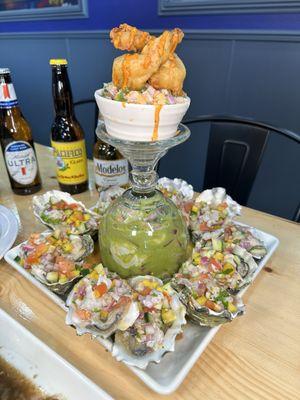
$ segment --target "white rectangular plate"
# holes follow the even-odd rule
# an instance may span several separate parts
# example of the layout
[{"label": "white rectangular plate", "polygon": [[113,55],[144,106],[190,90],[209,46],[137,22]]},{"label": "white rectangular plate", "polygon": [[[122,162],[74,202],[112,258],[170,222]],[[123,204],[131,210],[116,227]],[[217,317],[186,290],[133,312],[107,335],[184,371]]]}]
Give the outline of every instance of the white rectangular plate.
[{"label": "white rectangular plate", "polygon": [[[159,364],[152,363],[144,370],[134,367],[128,366],[141,380],[153,390],[160,394],[168,394],[176,390],[212,339],[220,327],[210,328],[201,327],[188,323],[184,330],[184,335],[182,339],[176,343],[176,348],[175,352],[166,354]],[[57,304],[64,309],[66,309],[64,301],[60,297],[53,293],[40,283],[18,264],[13,260],[18,254],[18,246],[9,251],[5,256],[5,260],[42,291]],[[264,242],[267,248],[268,252],[264,258],[258,262],[258,267],[254,275],[254,279],[265,265],[279,244],[279,240],[275,237],[269,234],[259,230],[255,230],[260,239]],[[107,349],[111,349],[111,341],[99,339],[99,342],[104,345]],[[241,291],[242,296],[247,288]]]},{"label": "white rectangular plate", "polygon": [[86,399],[113,400],[110,396],[83,375],[76,369],[28,331],[21,325],[6,313],[0,309],[0,356],[3,358],[30,379],[48,395],[56,395],[65,400],[81,400]]}]

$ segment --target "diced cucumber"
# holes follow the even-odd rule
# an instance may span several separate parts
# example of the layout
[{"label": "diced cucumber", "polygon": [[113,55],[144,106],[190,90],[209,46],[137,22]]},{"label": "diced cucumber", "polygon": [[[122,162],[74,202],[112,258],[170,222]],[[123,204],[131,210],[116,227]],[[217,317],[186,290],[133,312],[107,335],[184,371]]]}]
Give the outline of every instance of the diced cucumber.
[{"label": "diced cucumber", "polygon": [[214,250],[220,252],[222,252],[223,248],[222,240],[214,238],[212,238],[212,245]]},{"label": "diced cucumber", "polygon": [[52,272],[48,272],[46,276],[47,281],[51,283],[56,283],[58,280],[59,276],[58,272],[54,271],[50,271]]}]

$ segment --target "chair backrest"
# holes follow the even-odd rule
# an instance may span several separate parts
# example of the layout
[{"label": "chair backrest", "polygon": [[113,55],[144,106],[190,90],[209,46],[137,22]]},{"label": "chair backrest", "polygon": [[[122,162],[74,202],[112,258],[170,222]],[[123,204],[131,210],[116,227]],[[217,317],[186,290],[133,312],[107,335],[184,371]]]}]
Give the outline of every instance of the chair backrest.
[{"label": "chair backrest", "polygon": [[230,195],[241,204],[246,205],[253,184],[261,162],[262,158],[270,133],[274,131],[300,143],[300,136],[293,132],[273,127],[270,125],[239,117],[233,116],[212,115],[208,116],[202,116],[187,120],[183,123],[189,125],[201,122],[210,123],[208,149],[206,161],[204,184],[204,188],[223,186]]},{"label": "chair backrest", "polygon": [[85,100],[81,100],[73,103],[75,108],[78,106],[86,104],[93,104],[94,106],[94,135],[95,135],[94,139],[96,139],[96,135],[95,131],[97,127],[98,123],[99,116],[99,112],[97,104],[95,100],[96,99],[83,99]]}]

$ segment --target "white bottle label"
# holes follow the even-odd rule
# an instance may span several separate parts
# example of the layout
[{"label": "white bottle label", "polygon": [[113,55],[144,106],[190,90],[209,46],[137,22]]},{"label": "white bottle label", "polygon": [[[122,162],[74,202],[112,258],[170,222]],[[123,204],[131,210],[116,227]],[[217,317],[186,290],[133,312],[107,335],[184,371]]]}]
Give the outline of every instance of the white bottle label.
[{"label": "white bottle label", "polygon": [[33,182],[36,176],[37,172],[37,162],[35,154],[33,149],[30,144],[24,141],[15,141],[8,144],[5,149],[4,154],[5,159],[7,167],[9,174],[13,180],[20,184],[27,185]]},{"label": "white bottle label", "polygon": [[7,84],[2,82],[0,84],[0,107],[3,108],[9,108],[18,104],[16,95],[13,84],[11,83]]},{"label": "white bottle label", "polygon": [[107,187],[117,185],[121,186],[127,184],[129,179],[128,165],[128,161],[124,159],[110,161],[94,158],[94,169],[96,184],[101,187]]}]

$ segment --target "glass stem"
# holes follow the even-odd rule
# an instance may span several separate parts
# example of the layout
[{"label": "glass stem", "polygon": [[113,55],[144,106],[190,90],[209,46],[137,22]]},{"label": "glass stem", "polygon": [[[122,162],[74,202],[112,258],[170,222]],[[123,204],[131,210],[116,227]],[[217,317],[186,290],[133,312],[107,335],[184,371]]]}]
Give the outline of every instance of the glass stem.
[{"label": "glass stem", "polygon": [[150,195],[148,194],[154,193],[158,178],[158,175],[154,169],[147,167],[145,168],[133,166],[132,170],[130,174],[130,179],[132,186],[132,190],[134,193],[141,194],[145,194]]}]

